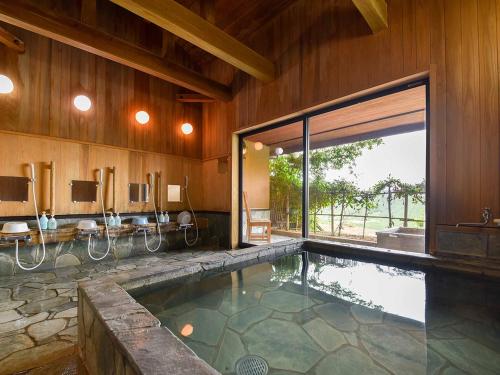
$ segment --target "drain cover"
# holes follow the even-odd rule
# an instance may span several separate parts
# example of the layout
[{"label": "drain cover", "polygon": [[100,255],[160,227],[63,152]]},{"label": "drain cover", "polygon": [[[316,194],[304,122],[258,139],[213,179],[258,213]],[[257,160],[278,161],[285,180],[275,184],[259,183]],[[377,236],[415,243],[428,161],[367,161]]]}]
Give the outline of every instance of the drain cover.
[{"label": "drain cover", "polygon": [[236,375],[267,375],[269,368],[267,362],[261,357],[253,355],[251,355],[240,358],[236,364]]}]

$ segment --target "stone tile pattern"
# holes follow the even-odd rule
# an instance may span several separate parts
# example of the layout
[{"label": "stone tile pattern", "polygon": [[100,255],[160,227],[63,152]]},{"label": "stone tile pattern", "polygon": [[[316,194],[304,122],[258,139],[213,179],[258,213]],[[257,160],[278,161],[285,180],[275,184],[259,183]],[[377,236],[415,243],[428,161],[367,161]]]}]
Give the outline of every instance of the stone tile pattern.
[{"label": "stone tile pattern", "polygon": [[[205,249],[161,252],[122,259],[110,260],[60,268],[44,272],[32,272],[0,277],[0,375],[9,374],[34,367],[38,367],[75,352],[77,341],[77,305],[78,301],[77,282],[103,279],[112,276],[123,281],[127,281],[130,287],[143,285],[168,278],[164,272],[171,270],[173,276],[183,274],[179,270],[186,269],[191,273],[232,264],[254,258],[259,255],[271,255],[273,251],[260,250],[252,256],[246,251],[214,251]],[[132,275],[136,275],[137,279],[133,280]]]},{"label": "stone tile pattern", "polygon": [[[446,305],[438,306],[435,294],[428,294],[426,323],[388,313],[367,303],[348,301],[309,287],[306,292],[301,285],[281,280],[277,282],[272,276],[274,271],[260,272],[248,270],[241,283],[224,284],[222,278],[215,282],[221,288],[183,302],[183,291],[179,291],[180,304],[173,303],[175,296],[167,301],[156,294],[145,295],[138,299],[146,307],[166,326],[207,362],[223,374],[234,374],[236,361],[246,355],[258,355],[266,359],[273,374],[299,374],[322,375],[349,374],[500,374],[500,315],[500,304],[493,294],[487,297],[479,293],[474,305],[467,304],[465,299],[450,298],[450,288],[461,284],[443,285],[437,290],[449,297],[438,299]],[[483,310],[481,301],[489,301]],[[193,332],[185,331],[186,326],[190,326]],[[206,287],[209,280],[202,284]]]},{"label": "stone tile pattern", "polygon": [[[237,269],[252,264],[272,260],[281,255],[296,253],[302,249],[303,242],[299,239],[277,244],[259,246],[247,249],[231,251],[208,252],[196,257],[191,254],[182,254],[167,258],[159,258],[155,263],[145,267],[127,270],[94,280],[86,281],[79,284],[78,293],[78,339],[80,355],[90,374],[145,374],[149,373],[168,374],[219,374],[165,327],[160,327],[160,321],[156,318],[144,307],[136,302],[126,291],[165,281],[172,281],[186,278],[199,279],[204,271],[217,271]],[[231,337],[226,337],[227,345],[232,345]],[[203,339],[210,340],[210,336]]]},{"label": "stone tile pattern", "polygon": [[[87,253],[87,241],[76,240],[46,243],[46,257],[43,263],[36,271],[52,271],[57,268],[93,263]],[[229,248],[229,215],[210,213],[204,213],[200,215],[208,220],[208,228],[200,230],[200,238],[197,246],[210,246],[210,248]],[[109,259],[117,260],[130,257],[149,254],[144,243],[144,238],[143,234],[135,235],[128,233],[113,238]],[[17,266],[15,258],[15,247],[0,247],[0,277],[26,273]],[[184,235],[182,231],[163,233],[162,245],[159,251],[171,251],[185,248]],[[19,251],[20,259],[24,264],[30,265],[36,263],[41,256],[41,249],[39,245],[25,247],[21,246]],[[99,239],[95,247],[96,256],[102,256],[108,247],[106,239]],[[149,247],[156,247],[158,239],[156,235],[148,235]],[[76,225],[75,219],[62,219],[59,225]],[[36,222],[32,222],[29,226],[36,227]],[[154,218],[150,218],[150,222],[154,222]],[[48,241],[51,237],[46,234]],[[193,234],[189,232],[188,236]]]}]

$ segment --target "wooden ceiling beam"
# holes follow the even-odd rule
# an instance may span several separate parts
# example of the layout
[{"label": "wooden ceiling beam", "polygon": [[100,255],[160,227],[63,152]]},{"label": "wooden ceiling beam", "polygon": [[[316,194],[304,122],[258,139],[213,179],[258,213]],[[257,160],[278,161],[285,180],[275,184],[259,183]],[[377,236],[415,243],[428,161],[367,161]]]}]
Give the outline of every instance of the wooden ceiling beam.
[{"label": "wooden ceiling beam", "polygon": [[388,27],[388,20],[387,5],[386,0],[352,0],[354,4],[359,11],[362,15],[370,27],[373,33],[376,33]]},{"label": "wooden ceiling beam", "polygon": [[195,103],[207,103],[214,102],[215,100],[206,96],[198,94],[188,93],[179,93],[177,94],[176,95],[176,101],[180,102]]},{"label": "wooden ceiling beam", "polygon": [[25,51],[25,47],[24,42],[6,30],[4,28],[0,27],[0,43],[18,52],[19,53],[24,53]]},{"label": "wooden ceiling beam", "polygon": [[138,70],[177,85],[214,98],[226,101],[231,100],[232,92],[230,88],[222,84],[207,78],[198,73],[176,64],[168,62],[150,52],[111,36],[75,20],[66,18],[60,16],[56,17],[42,13],[38,10],[27,5],[23,5],[7,0],[0,0],[0,21],[11,24],[94,54]]},{"label": "wooden ceiling beam", "polygon": [[275,77],[275,67],[273,63],[198,15],[173,0],[110,0],[114,3],[128,10],[208,52],[264,82],[272,81]]}]

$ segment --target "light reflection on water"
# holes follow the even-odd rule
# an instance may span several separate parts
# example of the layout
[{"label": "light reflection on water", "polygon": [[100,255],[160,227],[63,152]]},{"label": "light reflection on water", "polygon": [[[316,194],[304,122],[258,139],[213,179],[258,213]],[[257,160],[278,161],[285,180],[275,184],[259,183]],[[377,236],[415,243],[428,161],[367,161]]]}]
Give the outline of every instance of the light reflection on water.
[{"label": "light reflection on water", "polygon": [[358,373],[381,374],[414,374],[443,373],[500,374],[500,289],[498,283],[437,272],[425,272],[366,262],[309,253],[307,258],[299,255],[283,257],[273,262],[255,265],[235,272],[219,274],[193,283],[187,283],[146,291],[135,297],[200,356],[222,373],[233,374],[236,361],[246,355],[260,355],[269,363],[272,373],[291,371],[295,374],[324,375]]}]

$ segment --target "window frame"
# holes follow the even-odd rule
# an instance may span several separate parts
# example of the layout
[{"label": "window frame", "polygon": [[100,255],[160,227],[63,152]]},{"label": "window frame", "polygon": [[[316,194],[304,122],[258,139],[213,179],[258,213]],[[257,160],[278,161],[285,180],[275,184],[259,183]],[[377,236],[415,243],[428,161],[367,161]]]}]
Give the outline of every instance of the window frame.
[{"label": "window frame", "polygon": [[429,212],[430,162],[430,90],[429,77],[421,79],[392,87],[352,99],[347,100],[315,110],[310,111],[295,117],[286,120],[275,122],[260,128],[244,132],[238,134],[238,243],[238,247],[243,248],[247,247],[258,246],[247,242],[243,242],[243,144],[244,138],[267,131],[293,124],[298,122],[302,122],[303,130],[303,151],[304,155],[303,160],[302,193],[302,221],[301,225],[303,238],[309,238],[309,185],[308,181],[309,169],[309,142],[310,138],[309,129],[309,121],[312,117],[374,99],[420,86],[425,86],[426,98],[426,188],[425,213],[425,253],[429,254]]}]

